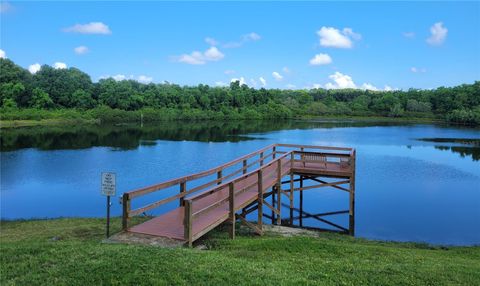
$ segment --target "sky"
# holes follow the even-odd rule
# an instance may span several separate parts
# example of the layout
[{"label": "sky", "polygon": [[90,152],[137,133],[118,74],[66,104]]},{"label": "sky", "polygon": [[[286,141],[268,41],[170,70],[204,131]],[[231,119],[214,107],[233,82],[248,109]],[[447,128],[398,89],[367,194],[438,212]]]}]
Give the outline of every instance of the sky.
[{"label": "sky", "polygon": [[480,2],[217,2],[8,2],[2,1],[0,8],[0,57],[6,57],[35,74],[44,63],[58,68],[75,67],[89,74],[94,82],[108,77],[158,83],[167,82],[183,85],[207,84],[211,86],[227,85],[235,79],[252,87],[291,89],[318,88],[358,88],[375,90],[419,88],[426,89],[470,83],[480,79]]}]

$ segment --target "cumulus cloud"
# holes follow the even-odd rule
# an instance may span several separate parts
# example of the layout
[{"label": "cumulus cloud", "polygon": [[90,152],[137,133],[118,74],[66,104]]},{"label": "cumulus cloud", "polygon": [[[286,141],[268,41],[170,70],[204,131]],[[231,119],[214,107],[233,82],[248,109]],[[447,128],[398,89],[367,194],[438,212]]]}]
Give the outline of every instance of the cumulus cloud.
[{"label": "cumulus cloud", "polygon": [[327,54],[321,53],[316,55],[309,61],[310,65],[323,65],[330,64],[332,61],[331,57]]},{"label": "cumulus cloud", "polygon": [[145,75],[141,75],[139,76],[138,76],[137,80],[138,82],[147,84],[153,81],[153,77],[150,77]]},{"label": "cumulus cloud", "polygon": [[385,85],[384,90],[387,91],[393,91],[394,90],[391,86],[387,85]]},{"label": "cumulus cloud", "polygon": [[218,40],[217,42],[214,38],[208,37],[206,37],[205,40],[205,42],[211,46],[217,46],[218,44]]},{"label": "cumulus cloud", "polygon": [[378,88],[373,85],[369,83],[364,83],[360,88],[364,90],[367,90],[378,91]]},{"label": "cumulus cloud", "polygon": [[361,40],[361,35],[357,33],[353,32],[352,28],[345,28],[341,31],[333,27],[327,27],[323,26],[317,33],[320,38],[320,45],[325,47],[344,48],[352,48],[353,44],[352,40]]},{"label": "cumulus cloud", "polygon": [[130,80],[134,80],[141,83],[147,84],[153,81],[153,78],[145,75],[141,75],[137,76],[131,75],[128,76],[123,74],[118,74],[111,76],[112,75],[101,76],[100,79],[106,79],[111,78],[115,80],[116,81]]},{"label": "cumulus cloud", "polygon": [[343,74],[339,72],[335,72],[335,73],[329,76],[329,77],[333,82],[334,83],[330,82],[325,85],[325,88],[330,89],[337,89],[352,88],[356,88],[356,86],[351,77],[347,75]]},{"label": "cumulus cloud", "polygon": [[66,69],[67,67],[66,63],[60,62],[55,62],[53,65],[54,69]]},{"label": "cumulus cloud", "polygon": [[272,75],[277,81],[281,81],[283,78],[283,76],[279,73],[275,71],[275,72],[272,73]]},{"label": "cumulus cloud", "polygon": [[226,86],[227,86],[227,83],[226,83],[222,81],[216,81],[215,84],[217,86],[223,86],[221,87]]},{"label": "cumulus cloud", "polygon": [[102,34],[107,35],[112,33],[109,27],[105,24],[101,22],[89,22],[91,23],[83,24],[77,24],[73,26],[69,27],[63,29],[64,32],[78,33],[83,34]]},{"label": "cumulus cloud", "polygon": [[259,80],[261,83],[264,88],[267,84],[267,81],[262,77],[260,77]]},{"label": "cumulus cloud", "polygon": [[231,82],[236,82],[237,80],[240,84],[241,85],[247,84],[246,83],[245,78],[243,77],[239,77],[241,78],[233,78],[232,77]]},{"label": "cumulus cloud", "polygon": [[224,58],[224,54],[219,51],[216,47],[212,46],[204,52],[194,51],[192,53],[188,54],[184,54],[178,57],[177,57],[176,61],[178,62],[195,65],[202,65],[208,62],[209,61],[218,61]]},{"label": "cumulus cloud", "polygon": [[28,68],[29,72],[33,74],[37,73],[39,70],[40,72],[41,66],[39,63],[36,63],[31,65]]},{"label": "cumulus cloud", "polygon": [[89,51],[88,47],[84,46],[79,46],[74,48],[74,52],[79,55],[81,55],[87,53]]},{"label": "cumulus cloud", "polygon": [[5,51],[1,49],[0,50],[0,58],[4,58],[3,59],[7,58],[6,55]]},{"label": "cumulus cloud", "polygon": [[431,45],[437,46],[442,44],[445,40],[447,36],[448,30],[446,27],[444,27],[442,22],[436,22],[430,29],[430,33],[431,33],[430,37],[426,39],[426,42]]}]

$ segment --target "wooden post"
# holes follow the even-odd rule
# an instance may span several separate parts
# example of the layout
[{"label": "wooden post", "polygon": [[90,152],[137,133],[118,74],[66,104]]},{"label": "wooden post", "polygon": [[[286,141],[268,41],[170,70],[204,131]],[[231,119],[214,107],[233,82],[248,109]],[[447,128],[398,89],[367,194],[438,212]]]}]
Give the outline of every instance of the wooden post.
[{"label": "wooden post", "polygon": [[302,191],[303,185],[303,175],[300,175],[300,195],[299,193],[300,199],[300,208],[299,223],[300,227],[303,227],[303,189]]},{"label": "wooden post", "polygon": [[282,192],[281,183],[281,159],[277,161],[277,208],[278,212],[277,221],[277,225],[281,225],[281,190]]},{"label": "wooden post", "polygon": [[[301,160],[303,163],[304,168],[305,166],[305,155],[302,153],[301,156]],[[304,151],[304,148],[302,147],[300,148],[301,152],[305,152]]]},{"label": "wooden post", "polygon": [[[186,191],[186,181],[180,183],[180,193],[185,193]],[[180,202],[179,205],[181,207],[185,205],[184,200],[184,196],[180,198]]]},{"label": "wooden post", "polygon": [[[276,187],[274,187],[276,186],[272,187],[271,194],[271,202],[272,207],[275,207],[275,191]],[[275,222],[275,213],[272,209],[271,214],[271,224],[273,225]]]},{"label": "wooden post", "polygon": [[231,239],[235,239],[235,220],[236,222],[235,215],[235,202],[234,183],[232,182],[230,183],[229,184],[229,216],[231,223],[230,237]]},{"label": "wooden post", "polygon": [[276,157],[276,146],[274,146],[272,150],[272,159],[273,161]]},{"label": "wooden post", "polygon": [[221,170],[217,172],[217,179],[218,179],[220,180],[216,183],[219,185],[222,183],[222,179],[221,181],[222,175],[222,170]]},{"label": "wooden post", "polygon": [[264,153],[265,152],[261,152],[260,155],[260,166],[263,166],[264,160],[263,161]]},{"label": "wooden post", "polygon": [[349,198],[349,233],[353,237],[355,233],[355,183],[355,159],[356,153],[354,149],[351,155],[351,163],[352,173],[350,177],[350,181],[349,185],[350,189]]},{"label": "wooden post", "polygon": [[243,169],[242,167],[243,171],[243,174],[246,174],[247,172],[247,160],[243,160]]},{"label": "wooden post", "polygon": [[293,173],[294,172],[290,173],[290,192],[289,196],[290,202],[290,224],[292,227],[293,223],[293,217],[294,199],[294,175]]},{"label": "wooden post", "polygon": [[263,230],[263,173],[261,168],[258,172],[258,200],[257,198],[258,206],[257,212],[258,214],[257,223],[260,230]]},{"label": "wooden post", "polygon": [[128,193],[124,193],[122,199],[122,207],[123,211],[122,212],[122,227],[123,231],[127,231],[128,227],[129,216],[130,206],[130,200],[129,195]]},{"label": "wooden post", "polygon": [[192,233],[192,201],[190,200],[186,200],[185,203],[184,222],[184,238],[187,243],[189,247],[192,247],[193,242],[192,239],[193,234]]}]

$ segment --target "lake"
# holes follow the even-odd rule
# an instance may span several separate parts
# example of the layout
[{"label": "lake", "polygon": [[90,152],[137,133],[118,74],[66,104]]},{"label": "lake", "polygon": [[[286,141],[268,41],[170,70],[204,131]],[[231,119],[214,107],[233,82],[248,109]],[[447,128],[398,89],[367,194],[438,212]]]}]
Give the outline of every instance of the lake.
[{"label": "lake", "polygon": [[[436,125],[335,121],[243,121],[237,122],[170,122],[140,126],[136,125],[55,127],[33,127],[1,130],[1,219],[73,217],[100,217],[105,215],[105,197],[100,196],[100,172],[105,171],[117,172],[117,197],[123,192],[214,167],[273,143],[285,143],[352,147],[357,148],[355,234],[359,237],[386,240],[426,242],[435,244],[462,245],[480,244],[480,130]],[[304,210],[316,213],[348,209],[348,193],[326,188],[304,192]],[[113,199],[112,215],[121,215],[121,209],[118,198]],[[339,215],[331,220],[348,226],[348,215]],[[317,221],[306,219],[304,225],[328,227]],[[172,204],[153,213],[162,212],[176,206]]]}]

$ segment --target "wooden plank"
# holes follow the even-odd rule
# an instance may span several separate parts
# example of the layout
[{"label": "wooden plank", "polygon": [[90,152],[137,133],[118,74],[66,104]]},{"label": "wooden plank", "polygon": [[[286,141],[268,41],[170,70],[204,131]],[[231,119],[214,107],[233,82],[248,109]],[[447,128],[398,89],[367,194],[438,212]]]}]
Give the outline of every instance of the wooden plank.
[{"label": "wooden plank", "polygon": [[257,222],[260,229],[263,229],[263,183],[263,171],[260,169],[258,172],[258,180],[257,178],[258,184],[258,196],[257,200],[258,204],[258,211]]}]

